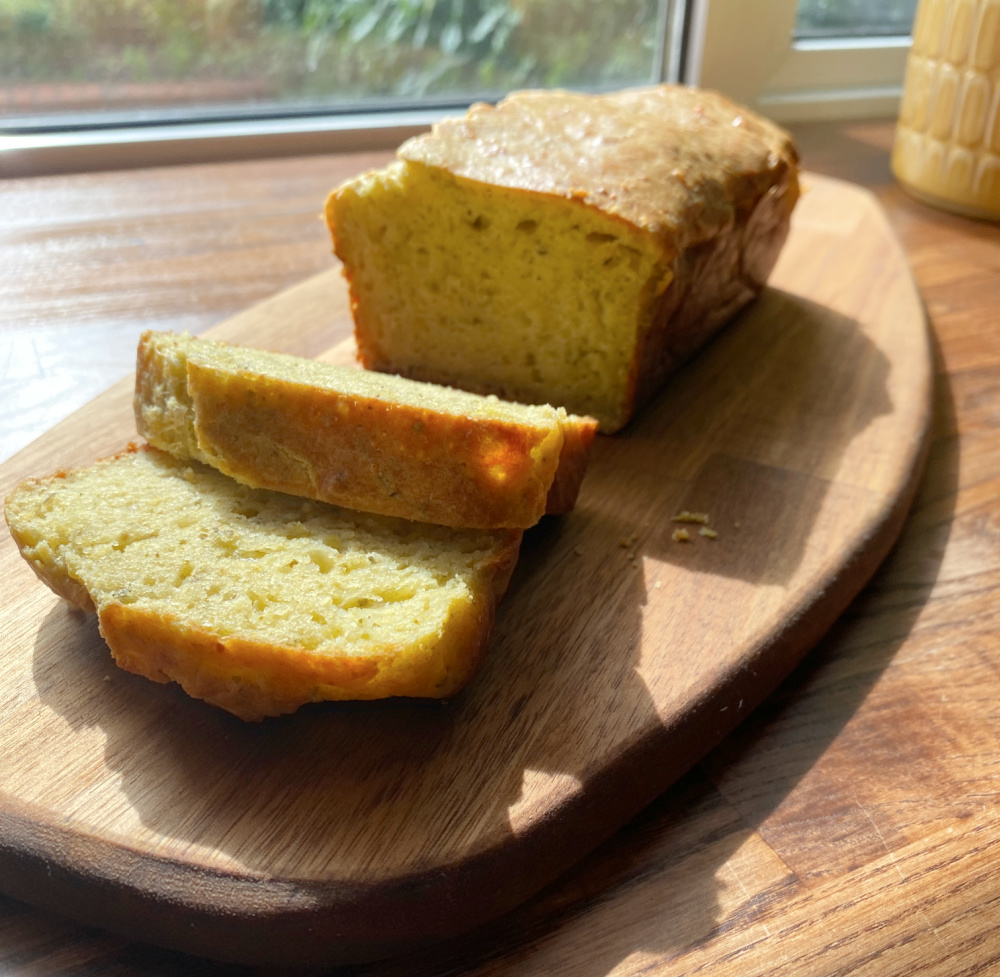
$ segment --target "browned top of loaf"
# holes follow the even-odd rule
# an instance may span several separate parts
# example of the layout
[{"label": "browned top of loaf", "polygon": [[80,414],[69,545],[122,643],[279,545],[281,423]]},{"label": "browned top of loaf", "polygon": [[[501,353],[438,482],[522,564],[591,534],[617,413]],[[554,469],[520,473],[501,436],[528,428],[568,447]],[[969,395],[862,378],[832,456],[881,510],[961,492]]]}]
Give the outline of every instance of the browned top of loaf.
[{"label": "browned top of loaf", "polygon": [[401,158],[447,170],[459,176],[492,184],[578,199],[657,235],[676,251],[709,237],[730,224],[741,205],[749,208],[773,185],[786,183],[795,177],[797,156],[790,138],[782,129],[718,94],[680,86],[662,85],[597,96],[560,91],[525,91],[512,94],[495,107],[481,103],[472,106],[465,117],[440,121],[430,133],[408,140],[397,153]]}]

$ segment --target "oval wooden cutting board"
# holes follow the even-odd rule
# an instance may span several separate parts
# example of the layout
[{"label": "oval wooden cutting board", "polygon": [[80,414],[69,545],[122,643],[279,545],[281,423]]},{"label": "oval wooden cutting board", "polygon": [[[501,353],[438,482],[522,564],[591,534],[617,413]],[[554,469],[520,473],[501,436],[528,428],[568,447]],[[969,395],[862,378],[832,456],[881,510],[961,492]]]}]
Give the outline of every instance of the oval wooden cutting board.
[{"label": "oval wooden cutting board", "polygon": [[[749,311],[675,378],[661,397],[620,436],[600,439],[576,512],[529,531],[486,663],[470,689],[450,704],[405,701],[309,706],[293,716],[250,726],[182,694],[116,670],[91,618],[69,610],[36,581],[5,533],[0,541],[0,567],[6,594],[0,614],[0,890],[136,938],[225,959],[282,964],[363,960],[452,935],[515,906],[616,830],[736,726],[793,667],[864,584],[897,536],[919,474],[930,414],[931,356],[923,312],[901,252],[873,198],[851,186],[811,176],[772,284]],[[350,319],[342,280],[331,270],[214,329],[212,336],[307,355],[342,356]],[[124,381],[0,468],[0,491],[23,477],[90,462],[131,439],[130,381]],[[707,513],[717,537],[675,542],[673,516],[685,509]]]}]

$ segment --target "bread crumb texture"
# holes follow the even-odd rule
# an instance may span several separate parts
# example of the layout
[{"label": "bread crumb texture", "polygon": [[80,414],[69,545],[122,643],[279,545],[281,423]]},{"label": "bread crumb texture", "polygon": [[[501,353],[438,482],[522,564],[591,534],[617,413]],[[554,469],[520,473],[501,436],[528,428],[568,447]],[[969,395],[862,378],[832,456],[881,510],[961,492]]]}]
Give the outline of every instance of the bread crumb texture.
[{"label": "bread crumb texture", "polygon": [[647,246],[640,231],[598,210],[461,178],[441,169],[403,160],[341,189],[331,200],[328,212],[336,233],[337,253],[348,267],[360,354],[365,365],[428,379],[452,378],[458,385],[532,403],[555,402],[607,424],[609,403],[627,382],[638,325],[635,312],[668,284],[672,273],[661,249]]},{"label": "bread crumb texture", "polygon": [[528,528],[546,513],[563,514],[573,508],[586,467],[597,422],[546,405],[528,406],[431,384],[179,335],[148,332],[139,343],[135,404],[137,429],[149,442],[181,459],[198,459],[252,487],[272,489],[365,511],[451,526],[481,528]]},{"label": "bread crumb texture", "polygon": [[465,685],[487,643],[497,603],[516,560],[521,532],[458,530],[359,513],[273,492],[249,489],[207,467],[148,448],[127,452],[86,469],[22,483],[8,499],[4,513],[23,555],[51,589],[82,607],[97,610],[101,629],[119,666],[159,682],[176,681],[188,692],[250,721],[288,712],[309,701],[394,696],[448,697]]}]

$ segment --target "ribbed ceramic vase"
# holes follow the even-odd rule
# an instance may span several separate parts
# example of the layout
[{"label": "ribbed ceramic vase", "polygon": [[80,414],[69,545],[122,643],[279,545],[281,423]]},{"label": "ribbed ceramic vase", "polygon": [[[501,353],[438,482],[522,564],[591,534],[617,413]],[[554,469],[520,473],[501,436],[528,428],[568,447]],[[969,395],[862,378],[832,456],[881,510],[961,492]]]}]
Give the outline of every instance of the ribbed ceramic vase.
[{"label": "ribbed ceramic vase", "polygon": [[908,62],[904,93],[891,165],[899,182],[915,196],[933,204],[970,216],[1000,220],[1000,0],[921,0],[915,18],[913,44]]}]

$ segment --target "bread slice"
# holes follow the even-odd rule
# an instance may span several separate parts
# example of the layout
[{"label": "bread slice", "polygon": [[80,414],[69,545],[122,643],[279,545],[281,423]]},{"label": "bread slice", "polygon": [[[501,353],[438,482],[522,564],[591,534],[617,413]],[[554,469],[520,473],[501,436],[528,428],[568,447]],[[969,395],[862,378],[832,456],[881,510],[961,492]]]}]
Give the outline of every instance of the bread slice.
[{"label": "bread slice", "polygon": [[521,532],[457,530],[350,511],[277,493],[250,489],[205,466],[147,448],[130,450],[86,469],[23,482],[6,501],[5,516],[23,556],[51,589],[77,606],[97,611],[100,629],[120,667],[160,682],[177,681],[188,693],[248,720],[290,712],[306,702],[396,696],[449,697],[467,683],[488,642],[496,608],[516,561]]},{"label": "bread slice", "polygon": [[496,106],[475,104],[464,118],[447,120],[401,146],[396,163],[352,180],[331,193],[325,213],[350,286],[359,353],[364,366],[532,403],[547,402],[599,419],[602,431],[617,431],[673,371],[762,288],[785,238],[798,191],[796,151],[783,130],[719,95],[670,85],[596,96],[556,91],[515,93]]},{"label": "bread slice", "polygon": [[272,489],[366,511],[449,526],[484,528],[528,528],[546,513],[563,514],[574,507],[597,423],[548,406],[525,406],[416,381],[164,333],[146,333],[139,343],[135,404],[138,431],[151,443],[181,458],[198,459],[250,486]]}]

